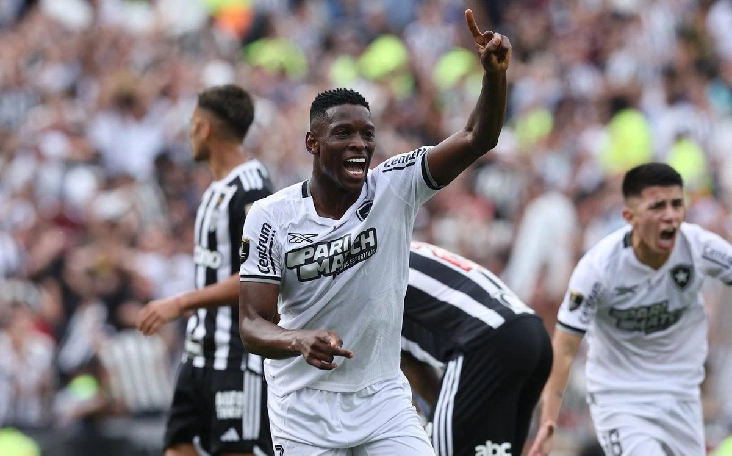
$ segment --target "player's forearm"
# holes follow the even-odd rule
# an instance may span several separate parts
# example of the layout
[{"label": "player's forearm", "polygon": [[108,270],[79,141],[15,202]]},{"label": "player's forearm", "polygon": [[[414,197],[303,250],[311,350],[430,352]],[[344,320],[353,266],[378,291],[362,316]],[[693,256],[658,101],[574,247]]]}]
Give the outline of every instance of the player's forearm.
[{"label": "player's forearm", "polygon": [[551,374],[544,388],[541,398],[541,409],[540,422],[543,423],[549,421],[556,422],[557,421],[563,400],[563,396],[567,386],[574,354],[566,353],[558,353],[555,346],[554,359]]},{"label": "player's forearm", "polygon": [[294,357],[302,354],[298,348],[297,332],[282,328],[258,316],[253,317],[244,315],[240,319],[240,333],[241,339],[246,350],[251,353],[259,355],[265,358],[274,359],[282,359]]},{"label": "player's forearm", "polygon": [[181,311],[184,312],[202,308],[212,308],[237,304],[239,296],[239,279],[238,274],[235,274],[225,280],[201,289],[193,290],[179,296]]},{"label": "player's forearm", "polygon": [[481,92],[475,107],[468,120],[465,129],[470,135],[470,141],[473,149],[481,156],[496,146],[504,122],[507,102],[507,88],[506,71],[499,71],[489,72],[485,71],[483,78]]},{"label": "player's forearm", "polygon": [[402,352],[401,365],[402,370],[415,392],[429,403],[430,407],[434,407],[439,391],[440,381],[435,370],[430,365],[421,362],[415,359],[408,353]]}]

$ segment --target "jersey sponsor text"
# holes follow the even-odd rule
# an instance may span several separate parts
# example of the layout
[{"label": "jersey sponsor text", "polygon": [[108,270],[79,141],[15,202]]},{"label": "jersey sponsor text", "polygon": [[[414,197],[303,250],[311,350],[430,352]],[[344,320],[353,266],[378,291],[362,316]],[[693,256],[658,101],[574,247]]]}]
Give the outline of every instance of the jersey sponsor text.
[{"label": "jersey sponsor text", "polygon": [[314,244],[290,251],[286,255],[286,265],[288,269],[293,269],[297,271],[298,279],[302,282],[317,279],[324,276],[334,276],[373,256],[377,249],[377,236],[375,228],[370,228],[355,236],[352,241],[350,234],[334,240]]}]

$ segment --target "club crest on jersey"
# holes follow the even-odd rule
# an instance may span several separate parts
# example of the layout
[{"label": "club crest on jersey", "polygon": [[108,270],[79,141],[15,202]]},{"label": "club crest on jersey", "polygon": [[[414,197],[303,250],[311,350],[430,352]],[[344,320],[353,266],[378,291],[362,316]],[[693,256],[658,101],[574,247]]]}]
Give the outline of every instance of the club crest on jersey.
[{"label": "club crest on jersey", "polygon": [[308,243],[312,243],[317,234],[292,233],[288,233],[288,242],[294,244],[298,244],[307,242]]},{"label": "club crest on jersey", "polygon": [[375,228],[370,228],[354,236],[348,234],[340,238],[329,241],[317,243],[289,251],[286,255],[286,267],[297,272],[298,280],[302,282],[313,280],[325,276],[335,276],[374,255],[377,250],[377,236]]},{"label": "club crest on jersey", "polygon": [[247,260],[249,256],[250,246],[250,241],[247,237],[242,237],[241,244],[239,252],[240,260],[240,264],[242,264]]},{"label": "club crest on jersey", "polygon": [[571,290],[569,298],[569,311],[575,311],[580,307],[584,301],[584,295],[578,292],[572,291]]},{"label": "club crest on jersey", "polygon": [[681,291],[685,290],[693,281],[693,268],[689,265],[683,264],[675,266],[671,269],[670,274],[672,279],[672,283]]},{"label": "club crest on jersey", "polygon": [[373,201],[372,200],[368,200],[361,204],[361,206],[357,209],[356,214],[360,221],[364,221],[370,212],[371,209],[373,205]]}]

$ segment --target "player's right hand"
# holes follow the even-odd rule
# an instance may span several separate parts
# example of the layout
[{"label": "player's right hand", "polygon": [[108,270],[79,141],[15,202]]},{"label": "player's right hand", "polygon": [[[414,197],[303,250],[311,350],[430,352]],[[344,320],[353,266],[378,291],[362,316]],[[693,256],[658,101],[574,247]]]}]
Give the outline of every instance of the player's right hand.
[{"label": "player's right hand", "polygon": [[549,456],[553,447],[553,442],[555,427],[555,423],[552,421],[546,421],[540,425],[538,432],[533,444],[528,452],[527,456]]},{"label": "player's right hand", "polygon": [[335,333],[327,330],[299,330],[296,338],[297,348],[305,359],[307,363],[319,369],[326,370],[333,370],[339,365],[333,361],[335,356],[342,356],[351,359],[354,355],[352,351],[342,348],[343,342],[341,338]]},{"label": "player's right hand", "polygon": [[182,312],[182,307],[178,295],[170,298],[155,300],[150,302],[141,310],[136,322],[137,329],[147,336],[156,333],[161,326],[180,317]]}]

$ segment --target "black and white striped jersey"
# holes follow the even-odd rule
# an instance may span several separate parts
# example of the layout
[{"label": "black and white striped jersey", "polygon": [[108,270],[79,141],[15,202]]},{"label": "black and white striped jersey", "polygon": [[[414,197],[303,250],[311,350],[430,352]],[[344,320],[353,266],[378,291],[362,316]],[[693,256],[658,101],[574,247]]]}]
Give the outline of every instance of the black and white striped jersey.
[{"label": "black and white striped jersey", "polygon": [[[205,191],[195,219],[195,244],[194,257],[196,290],[225,280],[239,271],[239,249],[241,244],[242,228],[247,211],[255,201],[272,194],[273,186],[266,168],[258,160],[250,160],[235,168],[226,178],[212,183]],[[193,367],[209,367],[219,370],[234,370],[246,365],[245,351],[239,335],[238,322],[238,302],[230,306],[198,309],[188,320],[183,361],[192,363]]]},{"label": "black and white striped jersey", "polygon": [[409,352],[418,359],[434,365],[445,362],[453,352],[469,349],[487,340],[496,329],[523,314],[534,314],[532,310],[526,305],[499,279],[487,269],[463,257],[436,246],[419,242],[412,242],[409,261],[409,280],[404,302],[404,322],[402,330],[402,349]]}]

